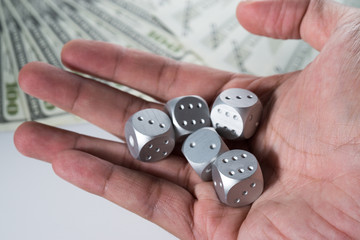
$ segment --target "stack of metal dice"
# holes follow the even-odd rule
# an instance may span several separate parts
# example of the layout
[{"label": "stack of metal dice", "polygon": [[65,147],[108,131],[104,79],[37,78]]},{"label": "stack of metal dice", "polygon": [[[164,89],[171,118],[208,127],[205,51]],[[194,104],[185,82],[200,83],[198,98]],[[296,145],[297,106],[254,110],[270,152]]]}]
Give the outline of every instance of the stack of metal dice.
[{"label": "stack of metal dice", "polygon": [[255,156],[247,151],[234,149],[230,150],[223,140],[243,140],[248,139],[255,133],[260,121],[262,110],[262,104],[256,95],[248,90],[237,88],[232,88],[224,91],[216,98],[210,112],[206,101],[198,96],[183,96],[168,101],[165,106],[165,111],[154,109],[141,110],[130,117],[125,126],[125,135],[129,150],[133,157],[143,162],[154,162],[165,158],[170,155],[176,144],[182,144],[182,153],[198,175],[205,181],[213,181],[214,187],[221,202],[232,207],[240,207],[248,205],[255,201],[262,193],[264,184],[261,168]]}]

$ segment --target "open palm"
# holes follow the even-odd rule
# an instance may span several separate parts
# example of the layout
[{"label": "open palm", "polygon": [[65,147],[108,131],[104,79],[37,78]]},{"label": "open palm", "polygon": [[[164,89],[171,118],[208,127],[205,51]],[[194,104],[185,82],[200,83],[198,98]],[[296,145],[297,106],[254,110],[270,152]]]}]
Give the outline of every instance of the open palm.
[{"label": "open palm", "polygon": [[[105,43],[78,40],[68,43],[63,49],[62,60],[69,68],[111,81],[121,83],[144,92],[163,102],[178,96],[193,94],[200,95],[210,103],[222,90],[233,87],[246,88],[256,93],[264,104],[264,113],[261,125],[257,133],[247,145],[259,160],[264,173],[265,187],[263,195],[250,206],[242,208],[229,208],[219,202],[211,182],[202,182],[183,157],[174,155],[160,162],[148,164],[133,160],[124,144],[89,137],[32,122],[26,123],[19,127],[15,135],[15,143],[20,152],[28,156],[51,162],[54,170],[59,176],[87,191],[102,196],[131,211],[161,226],[181,239],[264,239],[268,238],[335,239],[359,238],[360,234],[360,40],[360,12],[328,1],[311,0],[276,0],[240,3],[237,14],[240,21],[248,30],[258,34],[279,38],[302,38],[320,51],[320,55],[303,71],[263,78],[229,73],[175,61]],[[148,107],[163,108],[160,104],[147,102],[100,83],[61,70],[43,63],[30,63],[20,73],[19,82],[24,91],[88,120],[117,136],[123,138],[125,121],[134,113]]]}]

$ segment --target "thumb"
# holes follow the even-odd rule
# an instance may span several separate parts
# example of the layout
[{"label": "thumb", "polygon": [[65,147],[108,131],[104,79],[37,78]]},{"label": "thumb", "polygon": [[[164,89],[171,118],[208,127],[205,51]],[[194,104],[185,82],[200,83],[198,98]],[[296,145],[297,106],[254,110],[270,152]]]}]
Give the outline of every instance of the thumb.
[{"label": "thumb", "polygon": [[301,38],[307,42],[317,50],[321,50],[324,45],[338,26],[342,24],[347,14],[351,8],[346,7],[330,0],[245,0],[238,5],[237,12],[237,17],[240,23],[249,31],[255,34],[276,38],[285,39],[297,39]]}]

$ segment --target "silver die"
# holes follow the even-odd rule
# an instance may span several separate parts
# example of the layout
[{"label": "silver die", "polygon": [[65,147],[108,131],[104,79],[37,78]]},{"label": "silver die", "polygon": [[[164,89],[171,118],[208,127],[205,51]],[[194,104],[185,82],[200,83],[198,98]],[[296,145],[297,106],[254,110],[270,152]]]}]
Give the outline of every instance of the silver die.
[{"label": "silver die", "polygon": [[198,96],[192,96],[186,96],[175,98],[167,102],[165,108],[169,115],[172,121],[174,128],[176,141],[181,142],[189,135],[195,131],[201,128],[206,127],[210,127],[211,125],[209,110],[209,108],[205,100]]},{"label": "silver die", "polygon": [[175,136],[171,121],[165,112],[155,109],[145,109],[136,113],[130,117],[125,126],[125,137],[130,152],[133,157],[141,161],[148,162],[152,162],[160,160],[170,155],[174,148],[175,144]]},{"label": "silver die", "polygon": [[198,130],[191,134],[187,138],[184,142],[182,147],[182,151],[189,163],[199,176],[205,181],[211,181],[212,177],[212,164],[216,159],[220,155],[225,152],[229,150],[228,148],[216,131],[213,128],[207,127]]},{"label": "silver die", "polygon": [[238,88],[232,88],[224,91],[218,96],[214,102],[210,115],[212,124],[221,136],[229,140],[246,139],[250,138],[255,133],[260,121],[262,110],[262,104],[256,95],[250,91]]},{"label": "silver die", "polygon": [[232,207],[240,207],[248,205],[255,201],[261,194],[264,186],[263,175],[257,160],[254,155],[246,151],[240,150],[231,150],[219,156],[213,164],[212,176],[215,189],[220,201],[225,204]]}]

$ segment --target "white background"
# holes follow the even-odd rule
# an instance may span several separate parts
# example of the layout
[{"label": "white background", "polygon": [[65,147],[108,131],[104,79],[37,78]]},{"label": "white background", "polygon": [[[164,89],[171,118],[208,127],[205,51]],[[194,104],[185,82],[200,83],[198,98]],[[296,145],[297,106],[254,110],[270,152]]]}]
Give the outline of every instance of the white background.
[{"label": "white background", "polygon": [[[18,153],[13,143],[13,132],[1,132],[0,138],[0,240],[89,240],[142,239],[146,238],[155,239],[177,239],[163,229],[108,201],[79,189],[56,176],[52,169],[50,164],[25,157]],[[88,124],[77,124],[65,128],[103,138],[114,138],[98,128]]]}]

